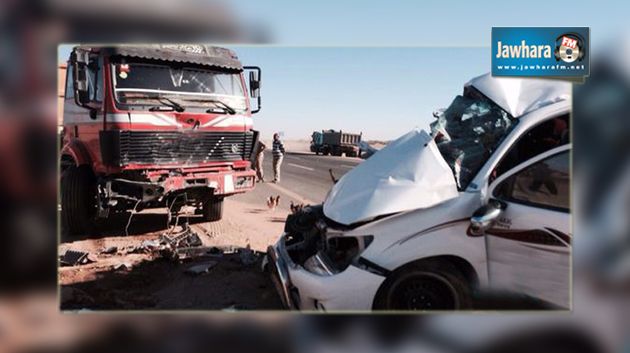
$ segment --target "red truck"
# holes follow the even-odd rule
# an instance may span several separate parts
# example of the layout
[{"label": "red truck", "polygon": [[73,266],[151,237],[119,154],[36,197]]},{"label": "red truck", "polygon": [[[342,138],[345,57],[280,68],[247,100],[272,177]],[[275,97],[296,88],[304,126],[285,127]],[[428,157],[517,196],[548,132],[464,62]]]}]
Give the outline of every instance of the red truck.
[{"label": "red truck", "polygon": [[[60,154],[62,223],[70,234],[91,231],[98,218],[106,218],[114,212],[138,211],[144,208],[168,207],[171,213],[186,205],[196,207],[208,222],[221,219],[224,197],[254,189],[255,174],[251,167],[252,153],[259,134],[253,128],[252,115],[260,110],[260,87],[261,71],[259,67],[244,67],[233,51],[225,48],[197,45],[83,46],[74,47],[67,64],[63,112],[62,149]],[[249,97],[254,98],[257,102],[253,108]]]}]

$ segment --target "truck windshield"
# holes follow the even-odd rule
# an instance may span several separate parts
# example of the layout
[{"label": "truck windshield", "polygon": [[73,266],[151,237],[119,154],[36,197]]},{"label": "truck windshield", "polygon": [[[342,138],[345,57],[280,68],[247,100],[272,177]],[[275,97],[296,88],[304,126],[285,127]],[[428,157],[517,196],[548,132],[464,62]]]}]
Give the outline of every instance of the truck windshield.
[{"label": "truck windshield", "polygon": [[506,112],[493,102],[484,97],[457,96],[448,108],[441,112],[437,113],[437,120],[431,124],[431,131],[440,152],[453,171],[459,190],[464,190],[477,173],[499,145],[516,124],[518,120],[513,118]]},{"label": "truck windshield", "polygon": [[168,98],[187,108],[192,107],[207,109],[211,107],[223,109],[227,106],[241,112],[246,110],[246,99],[243,88],[240,73],[207,69],[176,67],[164,65],[140,63],[115,63],[113,67],[113,78],[116,100],[120,103],[130,105],[146,105],[151,103],[147,96],[155,97],[157,95]]}]

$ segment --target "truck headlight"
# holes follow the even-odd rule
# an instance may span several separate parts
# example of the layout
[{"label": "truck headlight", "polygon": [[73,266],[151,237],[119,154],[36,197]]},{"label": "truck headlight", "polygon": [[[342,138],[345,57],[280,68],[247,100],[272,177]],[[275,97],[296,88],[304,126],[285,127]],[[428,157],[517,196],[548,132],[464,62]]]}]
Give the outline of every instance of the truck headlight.
[{"label": "truck headlight", "polygon": [[242,176],[236,178],[234,186],[235,186],[235,189],[249,188],[253,186],[254,184],[254,178],[249,176]]}]

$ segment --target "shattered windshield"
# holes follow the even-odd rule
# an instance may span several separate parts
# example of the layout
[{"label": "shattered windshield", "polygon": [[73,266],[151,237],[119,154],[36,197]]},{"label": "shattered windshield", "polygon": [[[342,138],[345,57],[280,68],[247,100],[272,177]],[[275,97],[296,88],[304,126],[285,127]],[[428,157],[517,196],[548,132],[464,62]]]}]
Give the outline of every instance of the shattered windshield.
[{"label": "shattered windshield", "polygon": [[246,100],[244,90],[242,85],[240,73],[236,72],[207,69],[180,67],[173,67],[164,65],[141,63],[115,63],[113,67],[113,80],[116,99],[119,103],[134,105],[148,105],[147,97],[158,95],[168,98],[187,108],[192,107],[207,108],[227,105],[237,111],[244,111],[246,107]]},{"label": "shattered windshield", "polygon": [[464,190],[501,142],[516,124],[518,120],[513,118],[496,104],[484,97],[477,97],[457,96],[448,108],[436,114],[438,119],[431,124],[431,131],[440,152],[452,170],[456,180],[459,190]]}]

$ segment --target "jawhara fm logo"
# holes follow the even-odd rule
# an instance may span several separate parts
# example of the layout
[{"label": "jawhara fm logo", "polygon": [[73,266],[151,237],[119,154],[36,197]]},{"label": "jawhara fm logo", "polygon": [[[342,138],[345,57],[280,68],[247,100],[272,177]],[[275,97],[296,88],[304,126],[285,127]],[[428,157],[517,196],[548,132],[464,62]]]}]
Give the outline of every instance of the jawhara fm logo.
[{"label": "jawhara fm logo", "polygon": [[578,61],[582,61],[585,55],[586,49],[582,37],[576,33],[565,33],[565,34],[558,36],[555,42],[555,47],[554,54],[556,61],[562,61],[566,63],[572,63]]}]

